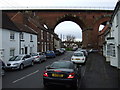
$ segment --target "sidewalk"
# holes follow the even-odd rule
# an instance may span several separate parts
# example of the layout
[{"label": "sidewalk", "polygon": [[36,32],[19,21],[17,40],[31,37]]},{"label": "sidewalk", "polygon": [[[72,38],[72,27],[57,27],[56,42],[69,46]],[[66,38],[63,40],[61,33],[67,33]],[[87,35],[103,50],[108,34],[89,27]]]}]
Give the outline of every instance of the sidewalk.
[{"label": "sidewalk", "polygon": [[91,53],[88,58],[87,62],[86,63],[86,68],[84,78],[83,76],[82,81],[81,88],[116,88],[120,87],[120,80],[118,76],[120,75],[118,72],[118,69],[109,65],[109,63],[105,62],[105,58],[99,54],[93,53]]}]

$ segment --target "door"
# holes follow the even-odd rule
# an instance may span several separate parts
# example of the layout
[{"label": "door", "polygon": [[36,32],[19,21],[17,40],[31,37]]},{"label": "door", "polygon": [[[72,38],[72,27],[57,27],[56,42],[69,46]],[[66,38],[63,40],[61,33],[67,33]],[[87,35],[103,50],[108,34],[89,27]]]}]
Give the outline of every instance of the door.
[{"label": "door", "polygon": [[26,55],[28,50],[27,49],[29,48],[25,47],[25,53]]}]

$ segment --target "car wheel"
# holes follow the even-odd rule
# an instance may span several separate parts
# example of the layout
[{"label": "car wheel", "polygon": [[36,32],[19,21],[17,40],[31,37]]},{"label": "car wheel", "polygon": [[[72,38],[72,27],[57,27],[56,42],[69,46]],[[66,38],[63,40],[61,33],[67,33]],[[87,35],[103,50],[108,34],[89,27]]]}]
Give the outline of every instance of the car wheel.
[{"label": "car wheel", "polygon": [[39,59],[39,65],[41,63],[41,59]]},{"label": "car wheel", "polygon": [[77,90],[79,86],[79,79],[76,79],[76,81],[73,87],[75,90]]},{"label": "car wheel", "polygon": [[24,67],[24,65],[22,63],[19,68],[21,71]]},{"label": "car wheel", "polygon": [[31,63],[31,66],[35,65],[34,64],[33,60]]}]

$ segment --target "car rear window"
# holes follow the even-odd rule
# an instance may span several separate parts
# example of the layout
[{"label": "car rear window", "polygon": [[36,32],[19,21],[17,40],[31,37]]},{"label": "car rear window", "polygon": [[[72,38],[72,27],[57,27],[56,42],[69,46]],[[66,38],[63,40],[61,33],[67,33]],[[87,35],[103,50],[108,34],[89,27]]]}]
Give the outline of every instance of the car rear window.
[{"label": "car rear window", "polygon": [[55,62],[50,66],[53,68],[62,68],[71,69],[75,66],[71,63],[69,62]]},{"label": "car rear window", "polygon": [[74,56],[83,56],[83,53],[74,53]]}]

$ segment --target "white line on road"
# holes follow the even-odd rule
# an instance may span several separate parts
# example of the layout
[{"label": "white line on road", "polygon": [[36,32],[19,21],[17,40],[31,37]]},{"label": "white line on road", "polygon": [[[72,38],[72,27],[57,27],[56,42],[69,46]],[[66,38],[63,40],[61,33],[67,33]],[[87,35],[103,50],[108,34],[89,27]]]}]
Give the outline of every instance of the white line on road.
[{"label": "white line on road", "polygon": [[36,70],[36,71],[25,76],[14,81],[11,83],[16,83],[17,82],[30,76],[40,71],[38,70]]},{"label": "white line on road", "polygon": [[84,77],[86,70],[86,65],[83,72],[83,77]]}]

